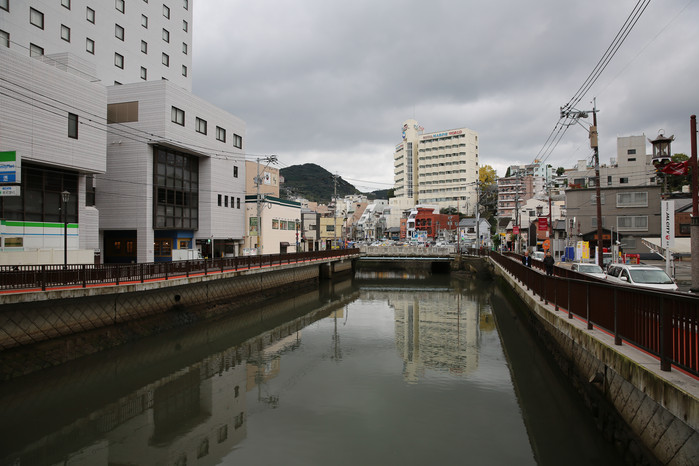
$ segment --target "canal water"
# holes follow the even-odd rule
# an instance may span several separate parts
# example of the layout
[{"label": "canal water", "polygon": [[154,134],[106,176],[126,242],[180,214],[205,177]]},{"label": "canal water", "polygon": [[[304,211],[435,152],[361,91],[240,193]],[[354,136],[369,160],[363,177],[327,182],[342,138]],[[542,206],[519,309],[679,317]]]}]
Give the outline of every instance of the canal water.
[{"label": "canal water", "polygon": [[624,464],[611,445],[604,440],[572,388],[528,331],[516,302],[510,301],[501,285],[454,274],[434,276],[399,273],[362,273],[350,280],[334,283],[234,316],[187,326],[125,347],[0,385],[0,465],[425,465],[471,464],[476,465],[585,465]]}]

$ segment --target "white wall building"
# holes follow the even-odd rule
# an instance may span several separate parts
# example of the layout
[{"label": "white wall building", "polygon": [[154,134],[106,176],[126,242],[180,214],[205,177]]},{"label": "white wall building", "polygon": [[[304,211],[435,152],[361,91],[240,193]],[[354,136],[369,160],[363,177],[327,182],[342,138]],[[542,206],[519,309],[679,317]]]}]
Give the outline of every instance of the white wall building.
[{"label": "white wall building", "polygon": [[[218,257],[241,252],[244,237],[245,171],[242,154],[245,122],[192,95],[192,4],[187,0],[160,2],[112,0],[107,1],[59,0],[0,0],[0,51],[3,94],[8,95],[0,113],[1,152],[15,152],[33,175],[20,183],[23,194],[16,199],[0,201],[3,232],[11,234],[10,246],[33,250],[35,256],[43,248],[63,252],[56,226],[60,218],[60,193],[65,190],[74,194],[68,204],[69,240],[69,262],[87,262],[78,249],[90,250],[90,263],[97,251],[105,262],[160,261],[194,258],[199,254]],[[29,244],[16,237],[17,221],[32,222],[32,231],[23,226],[25,236],[33,235]],[[43,256],[33,262],[58,262]]]},{"label": "white wall building", "polygon": [[301,203],[287,200],[267,195],[260,197],[260,207],[261,239],[258,234],[257,195],[247,195],[245,202],[246,214],[248,229],[245,233],[248,242],[245,246],[244,255],[256,255],[261,248],[261,254],[275,254],[296,252],[297,240],[300,249],[303,232],[301,225]]},{"label": "white wall building", "polygon": [[476,184],[479,175],[478,148],[478,133],[467,128],[462,128],[426,133],[416,120],[409,119],[404,122],[402,136],[404,140],[395,147],[394,158],[394,179],[396,196],[411,199],[414,206],[421,203],[434,204],[440,208],[453,207],[467,214],[475,214],[476,196]]},{"label": "white wall building", "polygon": [[[109,87],[109,120],[107,173],[98,180],[97,205],[101,213],[100,230],[104,240],[106,262],[122,262],[136,255],[138,262],[165,261],[197,257],[182,251],[200,249],[202,256],[215,257],[238,253],[243,244],[245,182],[242,148],[236,147],[236,135],[242,139],[246,127],[241,120],[166,80]],[[127,243],[135,241],[129,248]]]},{"label": "white wall building", "polygon": [[[94,206],[94,198],[90,184],[93,175],[106,170],[106,109],[107,93],[104,87],[82,78],[92,71],[83,63],[67,72],[56,68],[52,63],[17,53],[0,45],[0,152],[15,153],[22,166],[16,180],[20,184],[15,189],[19,195],[3,196],[0,200],[2,246],[0,264],[64,263],[64,220],[68,222],[68,263],[93,263],[94,251],[99,248],[98,237],[98,212]],[[62,191],[71,193],[67,206],[67,220],[63,215]]]},{"label": "white wall building", "polygon": [[93,67],[93,76],[105,86],[150,80],[168,79],[178,86],[191,91],[192,81],[190,70],[192,61],[192,10],[189,0],[173,0],[166,2],[111,0],[92,1],[82,0],[1,0],[0,8],[0,38],[7,36],[9,48],[21,55],[30,56],[46,55],[50,59],[54,59],[66,68],[72,67],[72,61],[77,59],[91,63]]},{"label": "white wall building", "polygon": [[[617,137],[617,157],[610,157],[610,164],[601,164],[600,169],[600,187],[649,186],[657,185],[655,168],[652,164],[652,154],[646,153],[646,135],[637,136]],[[569,187],[594,187],[595,171],[594,164],[585,160],[580,160],[572,170],[566,170],[565,174],[567,178]]]}]

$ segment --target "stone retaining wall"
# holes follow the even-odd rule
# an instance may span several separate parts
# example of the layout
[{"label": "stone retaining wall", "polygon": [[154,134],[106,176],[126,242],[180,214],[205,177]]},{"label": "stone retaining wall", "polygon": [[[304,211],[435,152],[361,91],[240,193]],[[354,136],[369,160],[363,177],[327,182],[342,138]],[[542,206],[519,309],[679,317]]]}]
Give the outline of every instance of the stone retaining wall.
[{"label": "stone retaining wall", "polygon": [[[599,330],[588,330],[585,322],[569,318],[567,313],[554,310],[553,305],[546,305],[496,264],[493,263],[495,273],[503,278],[530,310],[530,319],[542,339],[556,356],[559,364],[583,396],[605,436],[616,444],[625,454],[629,464],[651,464],[657,460],[659,464],[688,465],[699,465],[699,381],[678,371],[662,372],[658,360],[626,344],[615,346],[613,337]],[[643,452],[650,452],[652,459]]]}]

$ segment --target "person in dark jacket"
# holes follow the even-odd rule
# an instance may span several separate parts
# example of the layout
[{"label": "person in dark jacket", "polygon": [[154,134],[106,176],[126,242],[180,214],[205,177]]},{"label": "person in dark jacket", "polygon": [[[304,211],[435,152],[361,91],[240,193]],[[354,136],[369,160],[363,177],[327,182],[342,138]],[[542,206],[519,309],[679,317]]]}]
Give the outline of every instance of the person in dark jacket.
[{"label": "person in dark jacket", "polygon": [[531,258],[528,251],[525,251],[524,255],[522,258],[522,264],[528,267],[531,267]]},{"label": "person in dark jacket", "polygon": [[551,255],[550,251],[547,251],[546,254],[545,258],[543,259],[543,263],[545,267],[546,273],[548,276],[553,275],[553,272],[555,261],[552,255]]}]

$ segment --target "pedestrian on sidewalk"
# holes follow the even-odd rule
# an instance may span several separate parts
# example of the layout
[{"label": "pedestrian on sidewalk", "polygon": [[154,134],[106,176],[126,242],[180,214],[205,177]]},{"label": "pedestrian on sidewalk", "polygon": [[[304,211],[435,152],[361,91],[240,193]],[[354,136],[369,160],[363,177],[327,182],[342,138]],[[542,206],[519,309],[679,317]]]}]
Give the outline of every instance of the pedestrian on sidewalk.
[{"label": "pedestrian on sidewalk", "polygon": [[523,257],[522,258],[522,264],[528,267],[531,267],[531,257],[529,256],[529,252],[530,251],[526,250]]},{"label": "pedestrian on sidewalk", "polygon": [[543,263],[545,267],[546,273],[549,276],[553,275],[553,273],[555,261],[550,251],[547,251],[546,254],[545,258],[543,259]]}]

